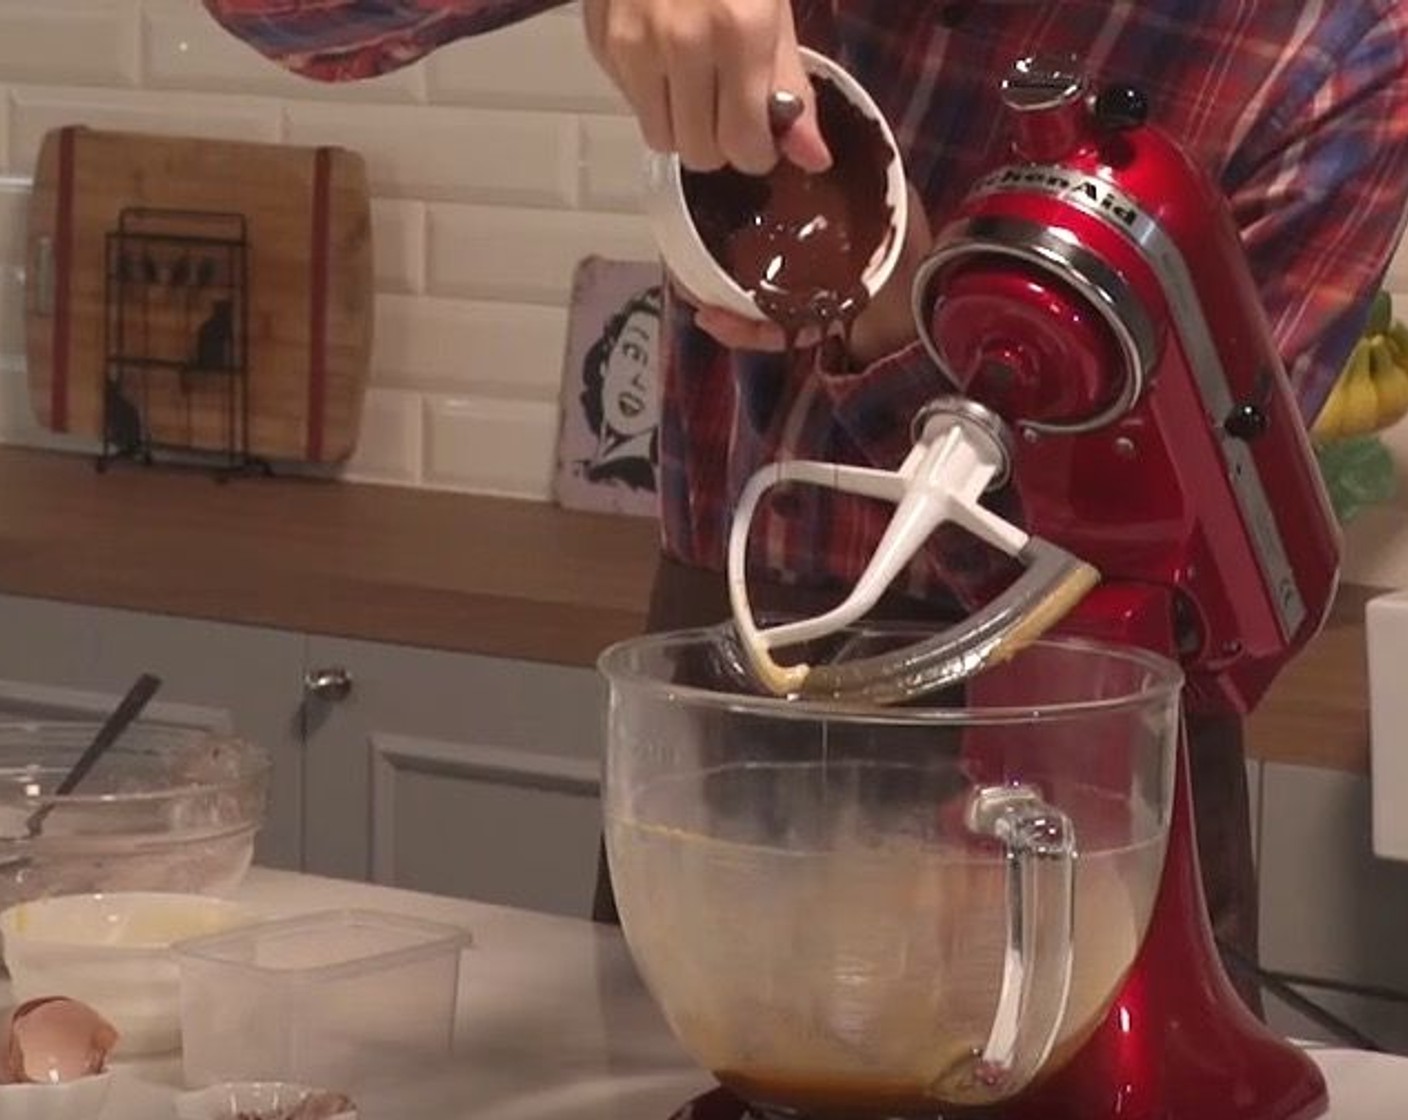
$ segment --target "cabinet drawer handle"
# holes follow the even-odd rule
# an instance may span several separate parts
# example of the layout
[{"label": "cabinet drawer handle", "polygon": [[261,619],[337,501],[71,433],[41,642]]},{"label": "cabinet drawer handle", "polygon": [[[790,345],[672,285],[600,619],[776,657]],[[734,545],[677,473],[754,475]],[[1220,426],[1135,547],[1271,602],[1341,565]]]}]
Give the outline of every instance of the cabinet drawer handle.
[{"label": "cabinet drawer handle", "polygon": [[351,692],[353,681],[349,671],[341,666],[306,670],[304,677],[304,689],[307,694],[322,700],[333,701],[344,699]]}]

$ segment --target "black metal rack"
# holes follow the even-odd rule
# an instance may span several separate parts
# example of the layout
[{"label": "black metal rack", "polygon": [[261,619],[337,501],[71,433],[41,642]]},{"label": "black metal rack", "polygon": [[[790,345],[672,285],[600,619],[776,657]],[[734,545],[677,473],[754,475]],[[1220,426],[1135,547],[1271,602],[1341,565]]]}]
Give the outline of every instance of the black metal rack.
[{"label": "black metal rack", "polygon": [[127,207],[106,239],[105,296],[105,357],[102,450],[96,466],[101,470],[114,458],[132,458],[150,464],[158,452],[170,452],[199,461],[213,459],[222,473],[269,468],[249,451],[249,244],[246,218],[240,213]]}]

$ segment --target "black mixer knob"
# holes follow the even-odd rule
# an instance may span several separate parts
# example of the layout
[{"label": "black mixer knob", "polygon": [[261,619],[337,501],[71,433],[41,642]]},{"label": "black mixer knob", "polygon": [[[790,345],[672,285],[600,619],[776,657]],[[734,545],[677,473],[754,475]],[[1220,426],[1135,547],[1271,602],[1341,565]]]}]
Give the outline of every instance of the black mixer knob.
[{"label": "black mixer knob", "polygon": [[1132,86],[1111,86],[1102,90],[1095,99],[1092,111],[1095,119],[1105,129],[1119,131],[1140,126],[1146,121],[1149,113],[1148,99],[1142,91]]},{"label": "black mixer knob", "polygon": [[1224,422],[1223,428],[1227,435],[1238,440],[1249,441],[1260,437],[1267,431],[1269,419],[1264,409],[1255,403],[1244,403],[1234,407]]}]

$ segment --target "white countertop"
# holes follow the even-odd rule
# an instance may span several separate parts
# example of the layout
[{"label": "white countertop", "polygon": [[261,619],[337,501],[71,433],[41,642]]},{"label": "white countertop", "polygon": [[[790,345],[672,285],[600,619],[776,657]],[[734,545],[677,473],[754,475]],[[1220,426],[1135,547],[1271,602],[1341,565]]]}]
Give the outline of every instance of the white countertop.
[{"label": "white countertop", "polygon": [[[271,917],[344,907],[377,909],[448,923],[469,930],[475,944],[462,958],[456,1028],[456,1061],[443,1077],[396,1090],[393,1099],[379,1100],[374,1090],[356,1092],[362,1120],[648,1120],[666,1120],[684,1101],[715,1084],[683,1055],[639,981],[618,929],[588,922],[372,885],[255,868],[234,896]],[[179,1057],[114,1063],[116,1078],[101,1120],[169,1120],[169,1102],[182,1085]]]},{"label": "white countertop", "polygon": [[[591,923],[371,885],[254,868],[237,896],[272,917],[340,907],[372,908],[455,924],[471,932],[475,946],[463,955],[456,1027],[456,1058],[444,1075],[384,1095],[358,1093],[362,1120],[665,1120],[688,1099],[714,1083],[682,1053],[640,983],[618,930]],[[1318,1048],[1312,1052],[1330,1081],[1332,1105],[1326,1120],[1375,1120],[1408,1113],[1408,1058]],[[178,1058],[115,1064],[114,1089],[100,1120],[167,1120],[181,1078]]]}]

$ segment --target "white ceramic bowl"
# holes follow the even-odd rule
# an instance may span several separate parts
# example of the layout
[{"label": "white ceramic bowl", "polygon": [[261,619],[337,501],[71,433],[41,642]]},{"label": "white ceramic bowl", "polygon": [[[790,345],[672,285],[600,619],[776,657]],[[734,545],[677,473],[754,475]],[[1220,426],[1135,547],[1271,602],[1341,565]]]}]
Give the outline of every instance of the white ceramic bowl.
[{"label": "white ceramic bowl", "polygon": [[[685,200],[678,157],[649,151],[646,161],[645,210],[658,248],[668,269],[695,299],[759,322],[767,320],[750,295],[718,264],[699,235]],[[866,89],[832,59],[803,47],[801,56],[808,72],[829,80],[868,118],[876,122],[894,155],[887,170],[886,200],[891,210],[891,231],[878,248],[862,278],[869,293],[873,296],[892,274],[902,249],[907,219],[908,192],[903,165],[892,130]]]},{"label": "white ceramic bowl", "polygon": [[119,1057],[176,1050],[180,1045],[179,972],[171,946],[178,941],[222,931],[254,920],[257,915],[241,905],[205,895],[150,892],[117,892],[62,896],[21,903],[0,912],[0,934],[16,1002],[57,994],[87,1003],[109,1020],[121,1035],[113,1053]]},{"label": "white ceramic bowl", "polygon": [[60,1083],[29,1083],[0,1085],[0,1120],[93,1120],[100,1115],[111,1088],[112,1072],[107,1071]]},{"label": "white ceramic bowl", "polygon": [[[294,1108],[306,1098],[319,1090],[301,1084],[279,1081],[251,1082],[224,1082],[178,1095],[175,1102],[177,1120],[233,1120],[243,1114],[274,1115]],[[356,1120],[357,1110],[353,1109],[335,1115],[329,1120]]]}]

